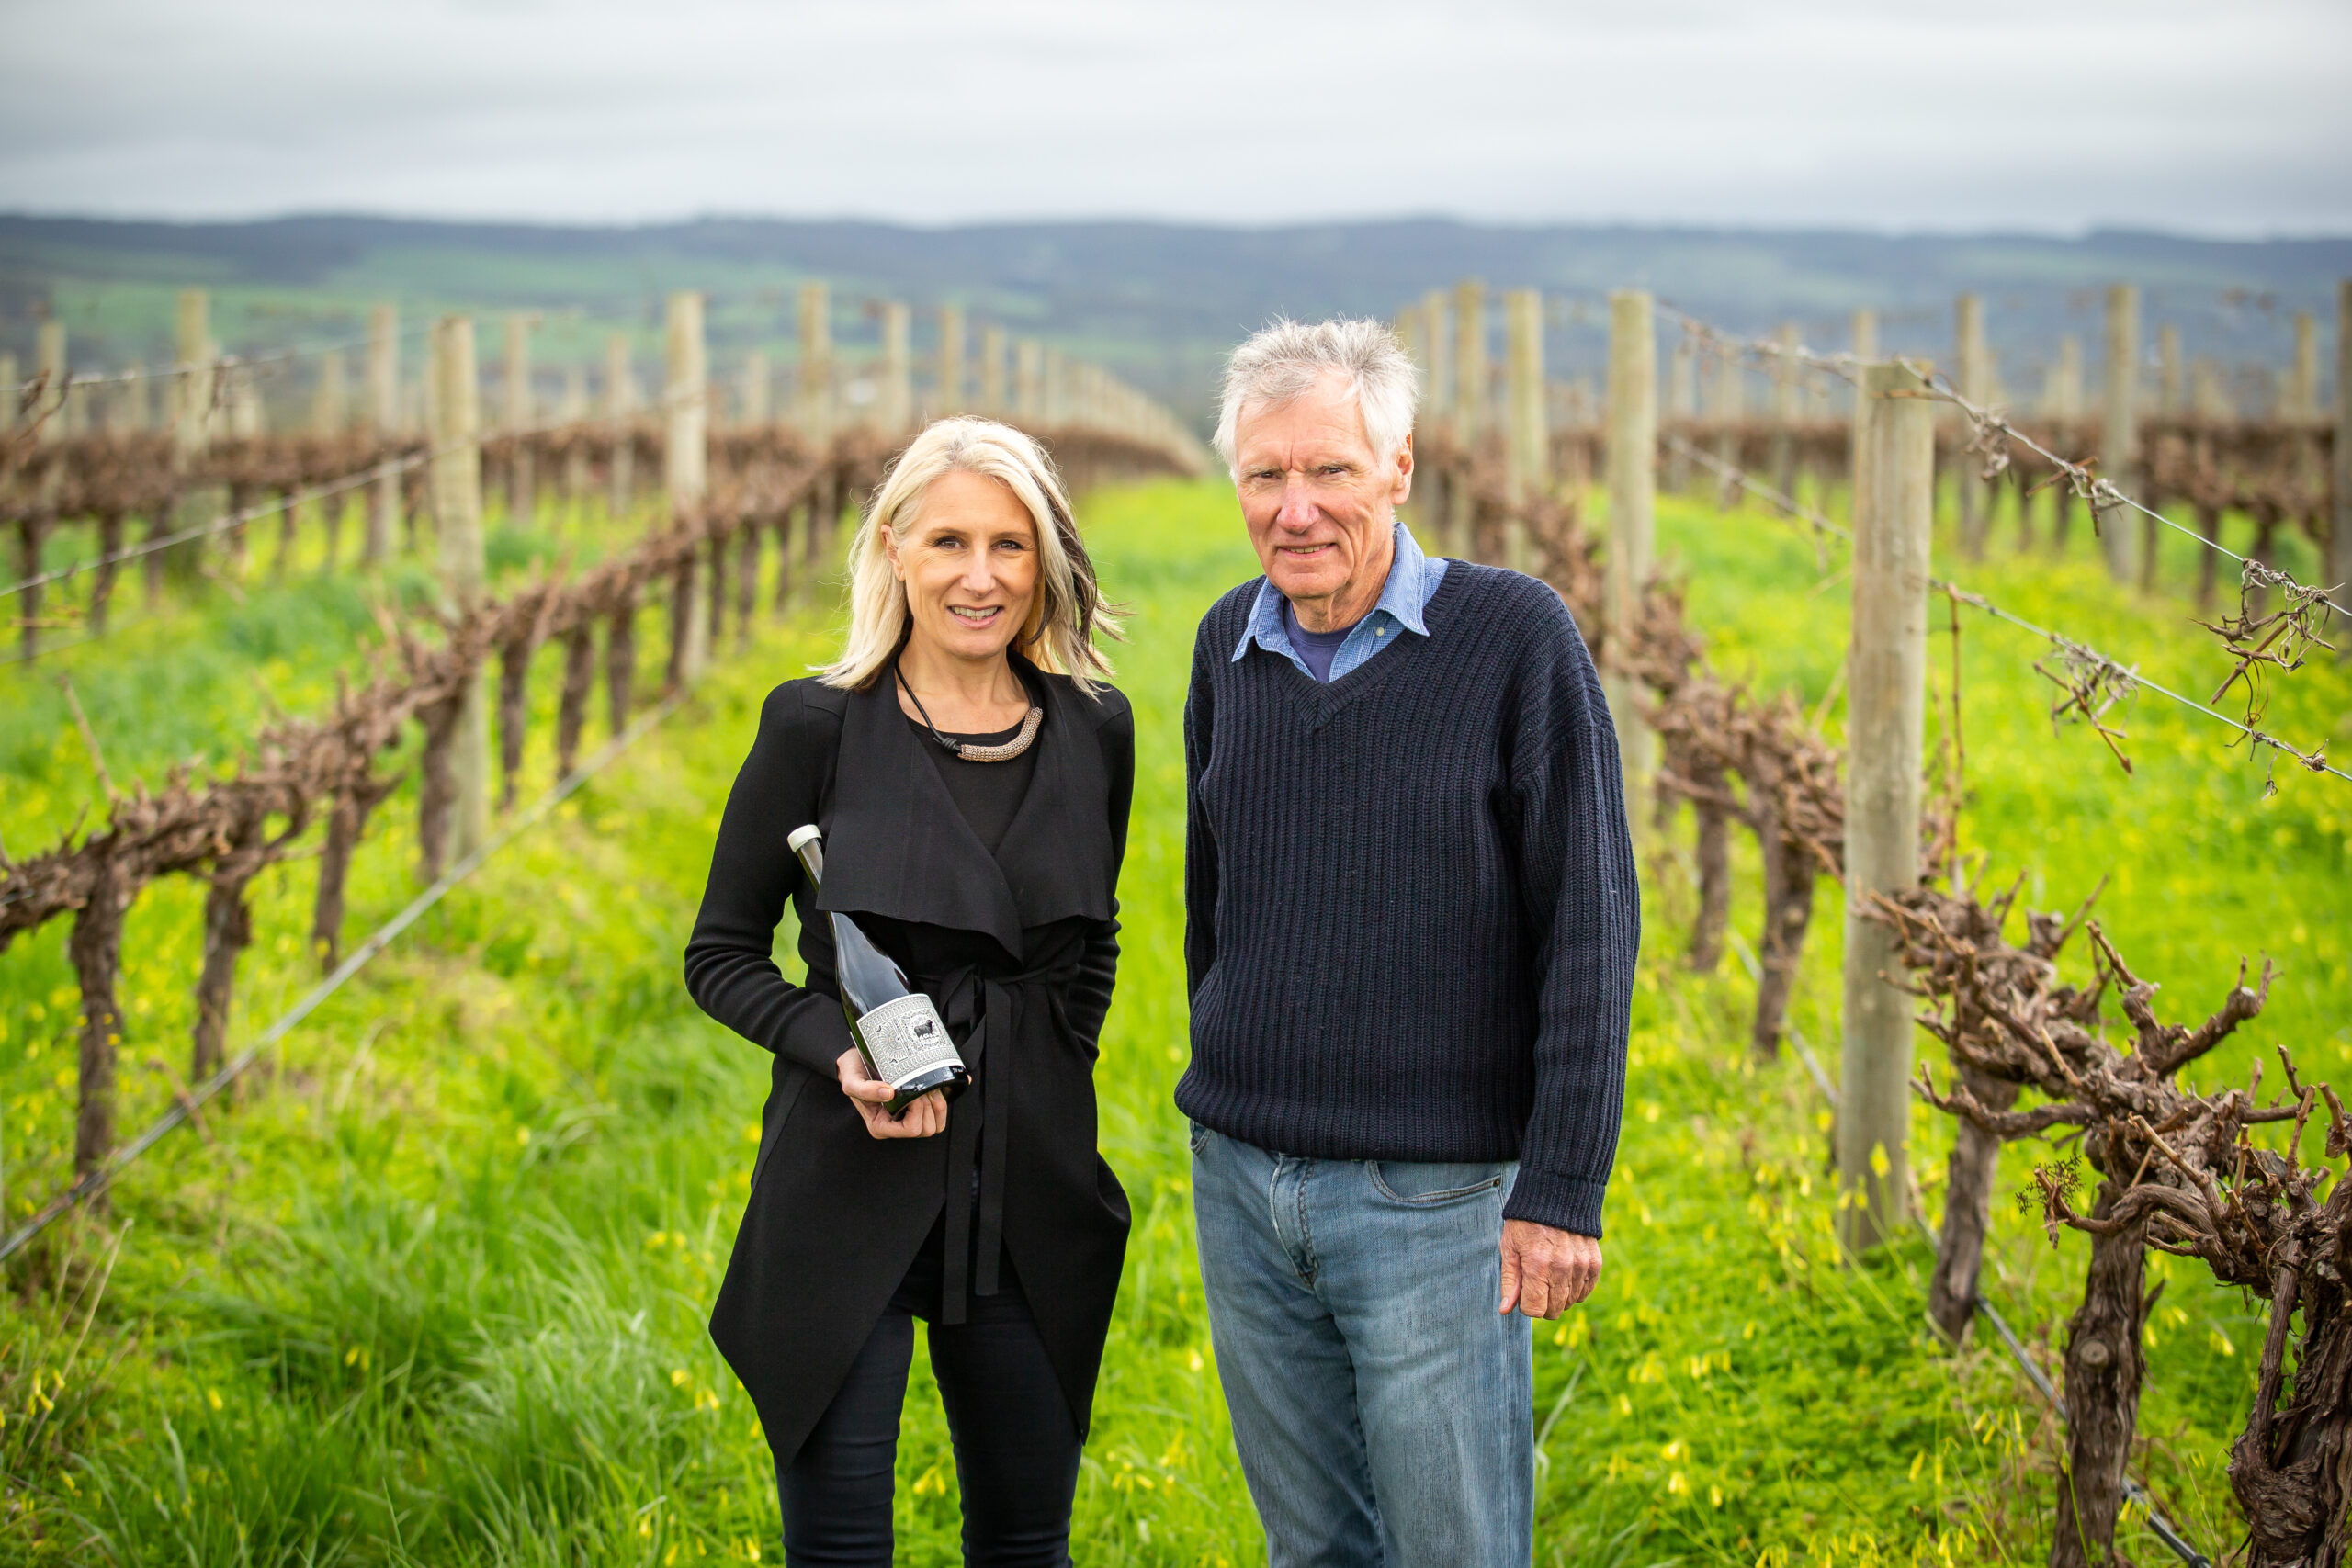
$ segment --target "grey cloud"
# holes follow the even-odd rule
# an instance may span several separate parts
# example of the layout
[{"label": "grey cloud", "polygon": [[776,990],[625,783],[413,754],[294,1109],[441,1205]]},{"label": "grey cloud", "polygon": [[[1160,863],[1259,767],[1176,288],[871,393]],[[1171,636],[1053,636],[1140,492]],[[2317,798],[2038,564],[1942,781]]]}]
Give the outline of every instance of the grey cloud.
[{"label": "grey cloud", "polygon": [[1459,6],[1215,0],[1186,6],[1011,0],[1006,4],[457,3],[90,0],[0,18],[0,208],[220,217],[323,209],[553,219],[656,219],[705,211],[859,214],[913,220],[1140,215],[1265,222],[1405,210],[1510,220],[1612,219],[1949,228],[2128,223],[2229,232],[2340,231],[2352,226],[2352,99],[2335,79],[2352,52],[2352,12],[2324,0],[1988,2],[1938,13],[1871,0],[1619,6],[1487,3]]}]

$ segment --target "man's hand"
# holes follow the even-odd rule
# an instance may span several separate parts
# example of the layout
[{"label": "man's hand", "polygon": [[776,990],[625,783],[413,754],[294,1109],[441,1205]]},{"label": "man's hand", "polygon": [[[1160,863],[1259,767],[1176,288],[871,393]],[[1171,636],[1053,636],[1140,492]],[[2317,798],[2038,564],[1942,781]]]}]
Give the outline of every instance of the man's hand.
[{"label": "man's hand", "polygon": [[934,1135],[946,1128],[947,1106],[940,1090],[930,1090],[908,1105],[896,1120],[885,1109],[893,1092],[888,1083],[867,1075],[861,1054],[854,1047],[837,1058],[837,1071],[842,1090],[850,1099],[871,1136],[879,1139],[922,1138]]},{"label": "man's hand", "polygon": [[1598,1283],[1602,1269],[1602,1252],[1600,1239],[1526,1221],[1505,1220],[1500,1247],[1502,1298],[1498,1311],[1506,1315],[1515,1309],[1530,1317],[1550,1319],[1587,1298]]}]

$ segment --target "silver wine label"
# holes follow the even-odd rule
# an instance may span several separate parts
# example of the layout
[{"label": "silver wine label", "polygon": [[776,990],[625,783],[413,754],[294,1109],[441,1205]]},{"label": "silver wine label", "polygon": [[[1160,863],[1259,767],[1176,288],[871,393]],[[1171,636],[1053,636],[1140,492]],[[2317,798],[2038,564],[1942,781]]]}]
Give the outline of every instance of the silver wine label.
[{"label": "silver wine label", "polygon": [[959,1055],[929,997],[919,992],[895,999],[859,1017],[856,1030],[870,1057],[874,1075],[896,1088],[920,1072],[934,1066],[960,1062]]}]

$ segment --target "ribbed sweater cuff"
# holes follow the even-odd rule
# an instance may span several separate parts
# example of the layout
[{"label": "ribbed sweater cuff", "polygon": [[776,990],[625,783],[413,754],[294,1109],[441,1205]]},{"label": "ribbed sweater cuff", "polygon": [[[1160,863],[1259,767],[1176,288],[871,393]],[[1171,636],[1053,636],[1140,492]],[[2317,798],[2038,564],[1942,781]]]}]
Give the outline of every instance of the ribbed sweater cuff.
[{"label": "ribbed sweater cuff", "polygon": [[1601,1217],[1606,1187],[1604,1183],[1522,1167],[1514,1181],[1504,1218],[1523,1220],[1597,1238],[1602,1235]]}]

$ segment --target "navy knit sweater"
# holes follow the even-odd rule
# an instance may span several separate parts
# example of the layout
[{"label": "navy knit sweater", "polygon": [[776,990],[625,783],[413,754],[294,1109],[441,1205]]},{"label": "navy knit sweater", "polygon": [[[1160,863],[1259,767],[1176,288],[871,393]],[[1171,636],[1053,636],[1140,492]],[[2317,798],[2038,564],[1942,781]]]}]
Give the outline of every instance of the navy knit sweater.
[{"label": "navy knit sweater", "polygon": [[1234,660],[1258,582],[1232,590],[1209,611],[1198,632],[1185,714],[1188,789],[1187,952],[1193,1057],[1175,1093],[1179,1107],[1204,1126],[1275,1152],[1324,1158],[1521,1162],[1506,1215],[1597,1236],[1619,1127],[1631,994],[1639,940],[1639,900],[1614,731],[1591,660],[1569,613],[1550,587],[1516,572],[1453,561],[1427,608],[1428,637],[1408,636],[1338,682],[1320,685],[1257,645]]}]

